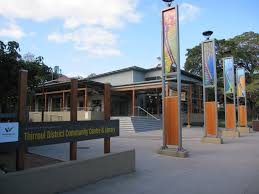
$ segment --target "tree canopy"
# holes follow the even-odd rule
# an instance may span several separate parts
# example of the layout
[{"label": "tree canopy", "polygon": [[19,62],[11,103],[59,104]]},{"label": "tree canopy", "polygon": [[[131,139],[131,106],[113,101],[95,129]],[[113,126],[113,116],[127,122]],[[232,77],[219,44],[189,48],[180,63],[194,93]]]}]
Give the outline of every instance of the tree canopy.
[{"label": "tree canopy", "polygon": [[[43,57],[39,56],[38,58],[31,54],[25,55],[25,57],[21,57],[19,43],[14,41],[10,41],[6,44],[0,40],[0,95],[0,99],[2,111],[3,112],[9,111],[15,103],[13,103],[17,100],[17,96],[18,74],[19,70],[22,69],[28,70],[28,92],[29,94],[33,93],[35,87],[53,78],[52,68],[51,68],[44,64]],[[58,75],[54,75],[55,78]],[[27,56],[30,55],[30,57]]]},{"label": "tree canopy", "polygon": [[[259,107],[258,75],[259,59],[259,34],[254,32],[246,32],[242,34],[226,40],[224,39],[219,40],[215,39],[216,49],[216,57],[217,61],[216,62],[217,67],[218,85],[219,95],[223,96],[223,63],[222,58],[230,55],[225,51],[231,51],[231,54],[234,58],[234,67],[241,67],[245,68],[246,73],[247,91],[247,99],[251,109],[253,110],[257,107]],[[184,69],[189,72],[197,75],[202,76],[202,63],[201,44],[187,50],[186,56],[187,56],[185,64]],[[224,98],[218,98],[222,100]],[[255,112],[252,113],[255,114]]]}]

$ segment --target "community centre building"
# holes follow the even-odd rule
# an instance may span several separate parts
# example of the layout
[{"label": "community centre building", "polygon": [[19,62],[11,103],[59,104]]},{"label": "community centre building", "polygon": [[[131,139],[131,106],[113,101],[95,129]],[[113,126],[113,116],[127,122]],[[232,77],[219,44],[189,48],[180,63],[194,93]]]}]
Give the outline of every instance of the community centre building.
[{"label": "community centre building", "polygon": [[[162,70],[161,66],[147,69],[136,66],[129,67],[97,75],[92,76],[88,78],[78,80],[78,120],[90,120],[103,118],[103,103],[104,105],[103,92],[104,84],[108,82],[111,86],[111,116],[118,118],[142,119],[147,118],[159,121],[161,120],[162,106],[162,82],[161,80]],[[38,87],[33,102],[30,106],[30,120],[34,122],[41,121],[42,117],[42,110],[44,110],[44,121],[60,121],[69,120],[70,96],[70,77],[62,76],[57,79],[47,82],[44,86]],[[181,116],[183,124],[199,123],[203,123],[202,82],[202,78],[185,71],[181,70],[182,93],[181,97],[182,103],[182,114]],[[176,76],[167,77],[166,84],[166,96],[176,95]]]}]

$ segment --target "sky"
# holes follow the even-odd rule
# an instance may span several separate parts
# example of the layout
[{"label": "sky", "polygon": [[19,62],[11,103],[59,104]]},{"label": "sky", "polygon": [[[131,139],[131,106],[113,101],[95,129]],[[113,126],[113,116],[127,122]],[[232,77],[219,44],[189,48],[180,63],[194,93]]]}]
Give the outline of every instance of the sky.
[{"label": "sky", "polygon": [[[135,65],[145,68],[155,67],[158,63],[157,57],[161,56],[161,9],[166,8],[166,4],[160,0],[0,0],[0,40],[5,42],[13,40],[19,42],[22,54],[31,53],[37,56],[43,56],[45,64],[52,67],[56,66],[60,66],[63,74],[70,76],[81,76],[85,77],[92,73],[98,74]],[[227,39],[248,31],[253,31],[259,33],[259,14],[258,10],[259,4],[259,0],[198,0],[194,1],[188,0],[175,0],[173,5],[179,4],[180,24],[180,55],[181,67],[183,67],[185,60],[186,49],[194,47],[204,40],[202,32],[208,30],[214,31],[213,38],[222,39]]]}]

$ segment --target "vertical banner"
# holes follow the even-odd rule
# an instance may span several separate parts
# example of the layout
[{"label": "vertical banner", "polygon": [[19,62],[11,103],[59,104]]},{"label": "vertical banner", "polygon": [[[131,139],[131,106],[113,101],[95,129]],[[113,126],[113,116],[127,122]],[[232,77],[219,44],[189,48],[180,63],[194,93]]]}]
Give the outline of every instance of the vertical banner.
[{"label": "vertical banner", "polygon": [[[206,40],[206,41],[202,43],[202,57],[203,79],[203,91],[204,113],[204,137],[209,136],[218,136],[218,128],[217,99],[217,84],[216,63],[215,44],[215,40]],[[214,88],[214,92],[215,100],[213,101],[206,101],[206,88]]]},{"label": "vertical banner", "polygon": [[215,83],[215,64],[216,66],[215,57],[214,58],[215,54],[214,42],[212,41],[205,41],[207,42],[203,42],[203,72],[204,86],[207,87],[214,87]]},{"label": "vertical banner", "polygon": [[162,22],[163,34],[163,51],[165,71],[164,74],[169,74],[176,71],[177,70],[178,54],[178,48],[177,33],[178,35],[177,28],[177,14],[176,9],[177,8],[173,7],[162,11],[162,18],[163,24]]},{"label": "vertical banner", "polygon": [[234,68],[233,57],[223,58],[224,72],[225,86],[224,88],[225,94],[230,94],[234,93],[235,88],[234,77]]},{"label": "vertical banner", "polygon": [[243,97],[247,96],[245,94],[246,91],[245,90],[245,72],[244,68],[237,68],[236,72],[237,92],[237,97]]},{"label": "vertical banner", "polygon": [[[238,108],[238,119],[239,127],[246,127],[247,125],[247,116],[246,101],[246,97],[245,80],[245,69],[243,68],[237,68],[236,70],[236,74],[237,90]],[[241,98],[244,98],[245,103],[244,105],[240,105],[239,99]]]},{"label": "vertical banner", "polygon": [[[225,128],[235,130],[236,128],[236,117],[235,98],[235,88],[234,69],[234,61],[233,57],[225,57],[227,58],[223,58],[223,67],[224,85],[224,98],[225,116]],[[233,94],[233,102],[231,103],[232,102],[227,103],[227,95],[229,94]]]}]

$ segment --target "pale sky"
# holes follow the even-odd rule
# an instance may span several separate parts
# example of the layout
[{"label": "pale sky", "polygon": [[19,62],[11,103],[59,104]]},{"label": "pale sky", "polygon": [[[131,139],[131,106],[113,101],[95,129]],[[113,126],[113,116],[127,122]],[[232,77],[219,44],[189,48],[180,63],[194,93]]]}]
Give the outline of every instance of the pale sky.
[{"label": "pale sky", "polygon": [[[161,35],[160,10],[167,6],[160,0],[0,0],[0,40],[6,42],[11,40],[15,40],[20,43],[21,52],[23,54],[30,52],[38,56],[43,56],[45,63],[49,66],[53,67],[57,65],[62,69],[63,73],[72,76],[86,76],[92,73],[100,73],[136,65],[145,68],[154,67],[157,63],[157,57],[161,55]],[[235,0],[230,0],[226,1],[222,0],[198,0],[194,1],[188,0],[176,0],[175,3],[179,4],[180,20],[180,37],[181,65],[183,66],[185,59],[186,49],[191,48],[196,45],[204,39],[201,34],[204,30],[214,30],[213,38],[226,39],[247,31],[259,32],[259,14],[258,10],[259,4],[259,0],[249,0],[245,1]]]}]

